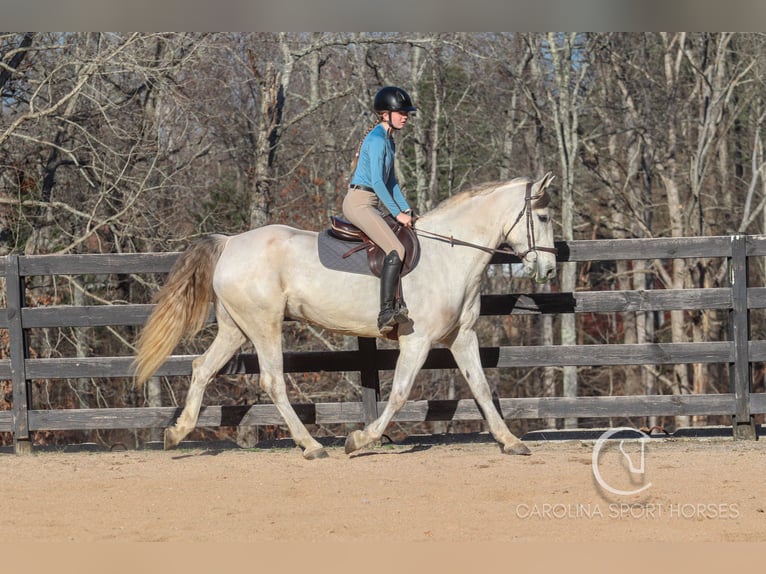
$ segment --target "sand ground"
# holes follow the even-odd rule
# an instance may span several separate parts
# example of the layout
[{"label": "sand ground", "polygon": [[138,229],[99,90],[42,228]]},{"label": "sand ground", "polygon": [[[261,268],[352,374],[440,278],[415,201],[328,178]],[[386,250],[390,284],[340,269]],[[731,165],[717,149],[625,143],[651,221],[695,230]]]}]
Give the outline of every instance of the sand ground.
[{"label": "sand ground", "polygon": [[465,542],[523,542],[748,541],[766,541],[766,441],[745,442],[726,439],[662,439],[645,446],[643,473],[630,472],[629,460],[640,470],[640,443],[625,442],[622,455],[615,440],[596,459],[602,483],[616,490],[632,491],[646,487],[635,495],[612,494],[595,477],[593,465],[594,441],[544,441],[528,443],[534,455],[528,457],[506,456],[492,443],[385,445],[348,457],[340,446],[328,448],[330,458],[306,462],[297,449],[225,449],[199,448],[168,451],[145,450],[113,452],[43,452],[25,456],[0,454],[0,477],[4,492],[0,522],[4,542],[95,541],[254,542],[258,541]]}]

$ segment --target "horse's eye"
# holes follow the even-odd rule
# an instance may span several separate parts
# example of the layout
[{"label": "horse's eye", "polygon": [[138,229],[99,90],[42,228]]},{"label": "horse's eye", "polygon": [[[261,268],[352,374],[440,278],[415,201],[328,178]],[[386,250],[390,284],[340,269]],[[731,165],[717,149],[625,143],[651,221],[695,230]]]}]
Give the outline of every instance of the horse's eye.
[{"label": "horse's eye", "polygon": [[549,216],[547,215],[538,215],[538,220],[542,223],[548,223],[549,219]]}]

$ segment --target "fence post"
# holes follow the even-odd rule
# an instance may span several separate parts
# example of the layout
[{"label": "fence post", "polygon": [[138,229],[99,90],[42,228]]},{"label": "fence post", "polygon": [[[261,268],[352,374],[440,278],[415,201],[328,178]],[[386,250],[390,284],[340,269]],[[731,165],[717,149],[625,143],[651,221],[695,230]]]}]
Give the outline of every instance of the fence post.
[{"label": "fence post", "polygon": [[734,361],[729,365],[730,381],[735,398],[735,415],[733,419],[733,435],[735,440],[756,440],[757,436],[753,417],[750,413],[751,372],[749,356],[750,323],[747,298],[748,276],[747,249],[748,237],[741,235],[732,236],[732,249],[730,261],[730,281],[732,305],[729,315],[729,331],[734,350]]},{"label": "fence post", "polygon": [[378,402],[380,399],[380,389],[379,372],[377,366],[377,347],[375,338],[358,337],[358,349],[362,356],[362,367],[360,372],[362,391],[362,399],[365,424],[369,424],[378,418]]},{"label": "fence post", "polygon": [[10,365],[12,377],[12,401],[14,450],[16,454],[28,454],[32,451],[29,433],[28,415],[29,405],[29,389],[27,383],[25,359],[29,356],[22,321],[22,311],[25,301],[25,288],[19,270],[19,255],[10,255],[7,260],[6,281],[7,306],[9,330],[10,358]]}]

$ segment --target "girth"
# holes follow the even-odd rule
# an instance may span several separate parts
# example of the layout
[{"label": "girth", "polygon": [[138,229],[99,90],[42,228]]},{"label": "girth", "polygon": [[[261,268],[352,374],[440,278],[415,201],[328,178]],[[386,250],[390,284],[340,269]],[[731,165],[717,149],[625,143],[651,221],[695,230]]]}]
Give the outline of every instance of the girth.
[{"label": "girth", "polygon": [[[360,250],[366,250],[370,271],[379,278],[386,253],[378,246],[360,229],[351,223],[335,216],[330,216],[331,226],[327,233],[337,239],[349,242],[350,249],[341,256],[345,258]],[[420,248],[419,241],[413,228],[403,226],[390,215],[384,215],[383,220],[388,224],[405,249],[405,256],[402,268],[401,275],[405,275],[414,268],[418,261]]]}]

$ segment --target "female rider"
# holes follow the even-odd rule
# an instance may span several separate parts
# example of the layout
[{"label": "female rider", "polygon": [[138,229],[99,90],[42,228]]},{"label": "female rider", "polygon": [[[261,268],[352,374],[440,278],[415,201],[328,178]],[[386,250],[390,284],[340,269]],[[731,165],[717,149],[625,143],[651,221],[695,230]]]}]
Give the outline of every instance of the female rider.
[{"label": "female rider", "polygon": [[408,311],[402,298],[395,302],[405,248],[382,217],[381,206],[401,224],[408,227],[412,226],[412,211],[397,182],[394,169],[395,149],[393,134],[406,125],[410,113],[416,110],[409,96],[403,89],[393,86],[387,86],[378,91],[372,103],[378,121],[369,129],[360,146],[356,156],[349,188],[342,206],[344,217],[359,228],[386,253],[380,279],[380,312],[376,323],[382,334],[389,333],[397,323],[408,322]]}]

